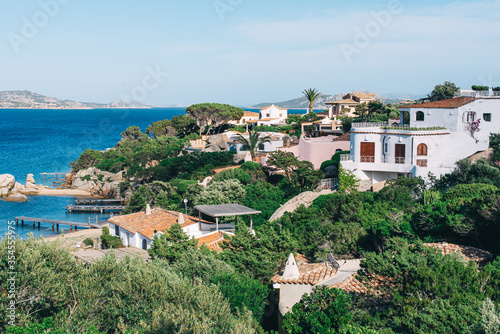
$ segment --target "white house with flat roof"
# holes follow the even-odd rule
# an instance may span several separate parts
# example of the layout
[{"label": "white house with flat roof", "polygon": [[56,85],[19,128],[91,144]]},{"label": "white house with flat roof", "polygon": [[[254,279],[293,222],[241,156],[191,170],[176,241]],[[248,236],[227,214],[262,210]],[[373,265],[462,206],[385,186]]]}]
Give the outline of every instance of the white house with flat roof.
[{"label": "white house with flat roof", "polygon": [[273,104],[264,108],[260,108],[260,118],[256,121],[251,122],[256,122],[258,126],[263,125],[277,125],[286,123],[286,119],[288,118],[288,109],[279,107]]},{"label": "white house with flat roof", "polygon": [[[400,114],[400,124],[389,126],[383,123],[353,123],[351,128],[350,147],[350,154],[342,156],[341,161],[343,167],[352,171],[365,184],[374,184],[389,179],[395,179],[399,176],[418,176],[427,177],[429,172],[438,177],[453,170],[457,161],[469,157],[474,154],[488,149],[490,133],[500,133],[500,97],[491,94],[487,96],[462,96],[446,100],[404,106],[399,108]],[[479,130],[473,133],[469,132],[472,122],[480,121]],[[409,124],[405,124],[405,119],[409,120]]]}]

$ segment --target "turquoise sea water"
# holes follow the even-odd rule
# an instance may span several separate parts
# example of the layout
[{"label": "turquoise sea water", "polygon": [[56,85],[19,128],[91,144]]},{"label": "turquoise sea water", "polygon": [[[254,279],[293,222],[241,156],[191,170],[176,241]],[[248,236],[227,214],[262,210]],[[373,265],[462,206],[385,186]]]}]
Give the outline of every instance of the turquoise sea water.
[{"label": "turquoise sea water", "polygon": [[[150,123],[185,113],[183,108],[154,108],[152,109],[103,109],[81,110],[20,110],[0,109],[0,174],[13,174],[18,182],[25,184],[27,174],[33,173],[36,183],[52,186],[54,181],[60,181],[61,177],[44,177],[40,173],[65,173],[70,171],[69,162],[76,160],[86,148],[101,150],[113,147],[120,139],[120,133],[130,126],[134,125],[139,126],[143,132]],[[5,235],[9,221],[18,216],[23,216],[81,222],[88,222],[89,216],[92,221],[107,219],[108,215],[73,213],[67,213],[64,206],[75,203],[73,197],[30,196],[27,203],[15,203],[0,201],[0,235]],[[41,228],[33,229],[32,225],[17,226],[17,234],[24,239],[30,231],[36,236],[53,234],[50,224],[42,224]],[[304,110],[289,110],[289,113],[304,113]]]}]

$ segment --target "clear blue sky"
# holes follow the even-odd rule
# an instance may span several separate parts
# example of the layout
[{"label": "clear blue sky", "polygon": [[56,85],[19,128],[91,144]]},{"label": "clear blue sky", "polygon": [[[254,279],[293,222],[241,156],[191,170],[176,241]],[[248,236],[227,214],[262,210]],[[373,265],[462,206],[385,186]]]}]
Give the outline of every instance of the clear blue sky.
[{"label": "clear blue sky", "polygon": [[[500,85],[500,1],[371,1],[225,0],[182,1],[134,0],[23,0],[3,2],[0,21],[0,90],[29,90],[58,98],[107,103],[135,92],[145,92],[145,102],[158,105],[220,102],[242,105],[279,101],[299,97],[304,88],[314,87],[327,94],[360,90],[370,90],[378,94],[397,93],[426,94],[437,84],[449,80],[464,88],[469,88],[471,84]],[[144,87],[143,81],[148,75],[148,68],[169,72],[158,87],[149,79]],[[52,3],[60,1],[59,9],[50,6],[52,17],[43,13],[41,3]],[[26,28],[27,22],[40,26],[36,33]],[[373,14],[382,12],[391,16],[381,15],[378,21]]]}]

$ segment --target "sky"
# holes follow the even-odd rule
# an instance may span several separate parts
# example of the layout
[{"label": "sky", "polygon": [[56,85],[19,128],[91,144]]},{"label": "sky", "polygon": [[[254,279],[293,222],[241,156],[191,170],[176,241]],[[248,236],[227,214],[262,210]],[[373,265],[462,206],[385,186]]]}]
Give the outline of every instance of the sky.
[{"label": "sky", "polygon": [[129,99],[156,105],[186,105],[205,102],[215,102],[246,106],[264,102],[276,102],[300,97],[305,88],[316,88],[324,94],[333,94],[355,90],[369,90],[378,94],[403,93],[425,96],[436,85],[450,80],[466,90],[473,84],[500,86],[500,0],[466,1],[391,0],[385,1],[285,0],[187,0],[183,1],[157,0],[34,0],[13,1],[1,0],[0,23],[0,90],[29,90],[48,96],[79,101],[107,103],[120,99]]}]

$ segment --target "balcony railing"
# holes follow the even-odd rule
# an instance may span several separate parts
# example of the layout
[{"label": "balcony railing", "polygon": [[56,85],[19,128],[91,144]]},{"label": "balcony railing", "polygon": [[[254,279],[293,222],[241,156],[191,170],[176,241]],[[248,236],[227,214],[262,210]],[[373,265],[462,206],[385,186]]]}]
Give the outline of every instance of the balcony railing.
[{"label": "balcony railing", "polygon": [[401,125],[397,124],[399,125],[386,126],[382,127],[382,129],[387,130],[397,130],[416,131],[428,131],[443,130],[447,130],[447,128],[445,127],[440,127],[436,126],[430,127],[411,127],[407,124]]},{"label": "balcony railing", "polygon": [[357,123],[352,123],[352,128],[364,128],[377,127],[381,127],[386,126],[389,124],[385,122],[355,122]]},{"label": "balcony railing", "polygon": [[406,161],[405,157],[396,157],[394,158],[385,156],[381,156],[381,162],[384,163],[388,163],[405,164],[406,162]]},{"label": "balcony railing", "polygon": [[341,154],[340,157],[340,161],[349,161],[353,160],[351,155],[349,154]]},{"label": "balcony railing", "polygon": [[375,161],[375,157],[373,156],[360,156],[360,162],[370,163],[374,163]]},{"label": "balcony railing", "polygon": [[482,91],[466,90],[462,90],[458,92],[456,92],[454,97],[490,97],[488,96],[499,97],[500,95],[500,91],[494,91],[490,93],[488,90]]}]

